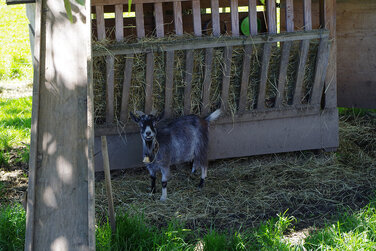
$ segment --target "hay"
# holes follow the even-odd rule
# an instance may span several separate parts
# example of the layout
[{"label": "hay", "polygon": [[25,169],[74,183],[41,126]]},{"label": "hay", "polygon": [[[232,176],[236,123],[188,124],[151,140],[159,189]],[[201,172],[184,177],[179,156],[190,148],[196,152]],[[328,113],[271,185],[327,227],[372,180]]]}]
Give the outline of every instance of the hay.
[{"label": "hay", "polygon": [[[144,110],[145,96],[145,54],[134,54],[129,106],[131,111],[138,110]],[[94,86],[95,122],[97,126],[104,125],[105,121],[106,94],[105,90],[106,76],[105,57],[95,57],[94,62]],[[238,110],[240,93],[240,85],[242,74],[242,64],[244,56],[244,47],[238,46],[233,48],[229,94],[229,105],[231,114],[235,114]],[[195,114],[201,114],[202,86],[205,70],[205,49],[194,50],[194,64],[191,99],[191,112]],[[174,66],[173,116],[177,117],[183,114],[184,99],[185,51],[176,51]],[[221,95],[224,63],[224,48],[215,48],[211,75],[210,104],[210,109],[215,110],[221,103]],[[247,110],[252,110],[256,107],[261,66],[263,45],[254,45],[252,53],[248,91]],[[165,53],[154,53],[155,61],[153,87],[153,107],[158,111],[163,111],[165,102],[164,94],[165,90]],[[275,43],[272,49],[266,92],[266,107],[273,107],[277,91],[278,79],[281,49],[281,44]],[[293,95],[299,47],[299,40],[292,46],[290,57],[286,87],[286,93],[283,104],[288,105]],[[120,109],[124,67],[125,61],[125,56],[115,56],[115,115],[117,120],[120,115]],[[313,41],[310,47],[304,81],[303,96],[306,103],[309,98],[313,79],[314,68],[317,51],[317,41]],[[167,37],[162,39],[146,38],[139,43],[146,41],[157,43],[164,40],[173,41],[185,38],[183,37]]]},{"label": "hay", "polygon": [[[113,179],[114,202],[117,212],[126,211],[131,214],[143,213],[146,220],[151,224],[158,226],[164,226],[171,220],[176,218],[185,223],[187,228],[203,232],[211,228],[226,230],[254,227],[265,220],[287,210],[289,215],[295,216],[298,221],[296,229],[314,225],[321,227],[325,219],[330,219],[341,207],[359,208],[366,204],[376,188],[376,118],[341,118],[340,127],[340,147],[336,153],[318,153],[308,152],[281,154],[211,162],[208,171],[208,176],[205,188],[200,192],[197,187],[200,177],[190,175],[191,167],[187,165],[181,165],[172,168],[172,176],[168,184],[168,200],[164,203],[160,202],[161,185],[157,183],[157,193],[154,197],[149,195],[149,175],[145,168],[123,170],[120,175]],[[96,203],[97,220],[106,220],[106,202],[105,188],[103,182],[96,182]]]}]

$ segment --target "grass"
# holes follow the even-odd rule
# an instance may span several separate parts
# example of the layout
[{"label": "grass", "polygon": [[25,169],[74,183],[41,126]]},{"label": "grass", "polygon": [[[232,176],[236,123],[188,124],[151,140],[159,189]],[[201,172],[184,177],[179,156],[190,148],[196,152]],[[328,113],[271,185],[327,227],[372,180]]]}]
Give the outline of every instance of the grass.
[{"label": "grass", "polygon": [[24,98],[3,100],[5,99],[0,99],[0,167],[4,165],[8,165],[12,156],[17,156],[16,161],[24,163],[28,162],[30,136],[31,120],[31,111],[32,97],[26,97]]},{"label": "grass", "polygon": [[1,43],[0,52],[0,80],[21,79],[32,79],[32,72],[31,55],[29,42],[28,21],[26,17],[25,5],[7,6],[4,0],[0,0],[0,45]]},{"label": "grass", "polygon": [[24,246],[26,215],[24,210],[20,204],[11,205],[0,207],[0,250],[5,250],[9,251],[16,250],[23,250]]}]

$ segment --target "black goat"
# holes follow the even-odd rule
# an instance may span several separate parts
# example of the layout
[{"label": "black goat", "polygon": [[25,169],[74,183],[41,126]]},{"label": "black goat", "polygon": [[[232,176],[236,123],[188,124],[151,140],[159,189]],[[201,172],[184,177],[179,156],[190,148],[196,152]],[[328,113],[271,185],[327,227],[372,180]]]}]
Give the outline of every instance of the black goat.
[{"label": "black goat", "polygon": [[208,158],[207,160],[208,146],[208,124],[220,116],[222,110],[218,109],[204,119],[194,115],[183,116],[174,120],[168,124],[157,129],[157,124],[163,115],[156,116],[153,114],[147,115],[141,112],[137,112],[137,116],[130,112],[132,120],[140,126],[141,132],[141,136],[143,143],[143,160],[149,170],[151,178],[151,192],[155,192],[156,171],[160,170],[162,174],[162,195],[160,199],[163,201],[167,199],[167,183],[170,171],[170,165],[180,163],[193,161],[192,173],[198,168],[201,168],[201,179],[198,187],[202,188],[207,174]]}]

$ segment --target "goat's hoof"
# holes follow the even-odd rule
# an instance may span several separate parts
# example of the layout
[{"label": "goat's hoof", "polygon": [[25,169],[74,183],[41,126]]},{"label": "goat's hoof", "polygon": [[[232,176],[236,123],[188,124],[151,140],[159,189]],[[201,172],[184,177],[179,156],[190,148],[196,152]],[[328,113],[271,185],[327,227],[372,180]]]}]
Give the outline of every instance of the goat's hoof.
[{"label": "goat's hoof", "polygon": [[204,179],[201,179],[199,184],[198,187],[200,189],[202,189],[204,186]]},{"label": "goat's hoof", "polygon": [[160,199],[160,201],[164,201],[162,202],[166,201],[167,197],[161,196]]}]

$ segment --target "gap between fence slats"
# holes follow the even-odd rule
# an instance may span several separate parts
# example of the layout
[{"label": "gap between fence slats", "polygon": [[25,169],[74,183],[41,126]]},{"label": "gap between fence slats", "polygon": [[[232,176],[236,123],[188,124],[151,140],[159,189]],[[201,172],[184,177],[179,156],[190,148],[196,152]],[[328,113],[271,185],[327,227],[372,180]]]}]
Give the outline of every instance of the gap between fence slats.
[{"label": "gap between fence slats", "polygon": [[123,84],[122,97],[120,115],[120,121],[124,123],[127,122],[128,118],[128,114],[129,110],[128,111],[129,98],[129,94],[131,82],[132,73],[133,59],[134,56],[135,55],[131,54],[127,56],[125,65],[124,76]]},{"label": "gap between fence slats", "polygon": [[115,5],[115,33],[116,41],[119,42],[123,41],[124,37],[123,20],[123,5]]},{"label": "gap between fence slats", "polygon": [[229,99],[229,89],[231,73],[232,54],[233,48],[231,47],[225,47],[224,52],[224,67],[223,71],[222,90],[221,98],[222,100],[222,111],[227,111],[229,107],[229,102],[228,97]]},{"label": "gap between fence slats", "polygon": [[321,95],[323,91],[326,74],[328,64],[329,54],[329,44],[328,39],[321,39],[318,50],[317,58],[316,63],[314,79],[310,101],[311,105],[317,105],[321,103]]},{"label": "gap between fence slats", "polygon": [[250,66],[252,54],[252,46],[248,44],[245,48],[243,60],[242,69],[242,74],[240,91],[239,108],[239,112],[242,113],[246,110],[246,108],[248,105],[247,101],[248,99],[248,86],[249,82]]},{"label": "gap between fence slats", "polygon": [[210,94],[211,82],[212,82],[211,78],[211,74],[213,57],[213,48],[208,48],[207,50],[206,48],[205,59],[205,70],[203,84],[202,104],[201,115],[205,116],[209,113],[210,107]]},{"label": "gap between fence slats", "polygon": [[192,80],[193,76],[194,58],[194,51],[189,49],[186,53],[185,68],[185,72],[184,81],[185,85],[184,94],[184,114],[187,115],[191,113],[191,98]]}]

